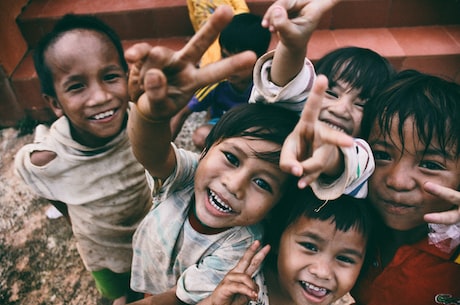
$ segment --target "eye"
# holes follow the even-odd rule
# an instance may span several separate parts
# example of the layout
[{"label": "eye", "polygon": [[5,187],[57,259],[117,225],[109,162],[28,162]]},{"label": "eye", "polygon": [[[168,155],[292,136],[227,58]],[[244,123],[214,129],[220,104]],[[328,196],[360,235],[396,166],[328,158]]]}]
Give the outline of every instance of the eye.
[{"label": "eye", "polygon": [[344,255],[339,255],[335,258],[339,261],[347,264],[356,264],[356,261],[352,258],[348,256]]},{"label": "eye", "polygon": [[332,99],[337,99],[339,97],[338,93],[334,92],[332,89],[328,89],[324,92],[326,93],[326,97]]},{"label": "eye", "polygon": [[379,160],[383,161],[387,161],[391,160],[391,158],[390,156],[387,152],[383,151],[374,150],[373,152],[374,158],[377,162]]},{"label": "eye", "polygon": [[433,161],[425,161],[425,160],[420,163],[420,167],[425,168],[429,170],[443,170],[446,168],[443,165],[437,162]]},{"label": "eye", "polygon": [[83,89],[84,87],[83,83],[76,83],[72,84],[68,86],[67,85],[66,92],[68,92],[77,91]]},{"label": "eye", "polygon": [[258,178],[253,181],[261,188],[271,193],[272,193],[272,188],[269,183],[262,179]]},{"label": "eye", "polygon": [[105,81],[113,81],[121,78],[122,76],[121,74],[115,73],[111,73],[104,76],[104,78]]},{"label": "eye", "polygon": [[229,163],[237,167],[238,167],[240,163],[239,162],[238,158],[233,154],[228,152],[223,152],[225,157]]},{"label": "eye", "polygon": [[310,242],[303,242],[299,243],[303,248],[311,252],[318,252],[318,249],[316,245]]},{"label": "eye", "polygon": [[354,102],[354,104],[355,106],[361,108],[361,109],[364,108],[365,105],[367,101],[366,100],[358,99]]}]

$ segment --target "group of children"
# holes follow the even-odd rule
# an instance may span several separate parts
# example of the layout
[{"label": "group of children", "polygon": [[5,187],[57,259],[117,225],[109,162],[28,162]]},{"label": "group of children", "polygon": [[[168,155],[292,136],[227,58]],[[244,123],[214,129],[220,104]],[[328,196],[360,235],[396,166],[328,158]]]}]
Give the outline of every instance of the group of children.
[{"label": "group of children", "polygon": [[[269,7],[261,24],[280,37],[277,48],[256,60],[253,52],[242,52],[200,68],[195,64],[232,18],[233,12],[227,7],[218,7],[182,50],[176,51],[143,43],[135,45],[124,53],[118,37],[106,26],[93,17],[65,16],[41,43],[34,58],[44,97],[59,119],[49,128],[37,127],[35,141],[20,150],[15,160],[18,173],[40,196],[65,204],[82,259],[93,275],[102,294],[120,304],[139,299],[128,287],[147,296],[134,304],[332,304],[350,292],[357,304],[446,304],[458,302],[460,295],[459,223],[460,219],[460,126],[455,123],[459,118],[460,85],[415,71],[395,72],[384,58],[369,49],[349,47],[330,52],[314,66],[305,56],[309,39],[322,15],[340,0],[279,1]],[[254,66],[254,84],[249,103],[233,107],[224,113],[205,140],[203,152],[199,155],[176,147],[172,142],[171,120],[185,107],[197,89]],[[261,242],[271,245],[260,248]]]}]

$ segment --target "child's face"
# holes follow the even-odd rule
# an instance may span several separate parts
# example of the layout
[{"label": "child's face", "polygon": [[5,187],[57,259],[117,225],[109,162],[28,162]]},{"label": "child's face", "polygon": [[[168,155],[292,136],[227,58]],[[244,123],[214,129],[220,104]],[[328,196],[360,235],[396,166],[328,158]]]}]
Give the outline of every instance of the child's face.
[{"label": "child's face", "polygon": [[360,90],[351,88],[345,83],[338,80],[335,86],[327,90],[326,96],[323,102],[319,118],[330,125],[343,131],[347,134],[357,138],[360,132],[360,128],[365,102],[359,98]]},{"label": "child's face", "polygon": [[351,290],[360,272],[365,256],[366,241],[361,233],[353,229],[346,232],[337,230],[334,223],[329,220],[323,221],[302,216],[284,231],[281,237],[278,254],[278,280],[286,297],[290,299],[287,303],[293,302],[298,305],[321,304],[330,304],[343,296]]},{"label": "child's face", "polygon": [[84,145],[97,146],[105,143],[119,133],[126,113],[128,103],[127,78],[119,61],[119,56],[116,49],[107,37],[94,31],[84,30],[74,30],[66,33],[53,44],[45,53],[46,61],[52,72],[56,97],[45,96],[57,116],[66,115],[72,125],[72,134],[75,139]]},{"label": "child's face", "polygon": [[280,150],[280,145],[271,142],[258,139],[251,139],[240,137],[232,137],[213,145],[199,163],[195,177],[195,198],[197,218],[205,225],[212,228],[225,228],[239,226],[251,225],[259,222],[275,204],[281,198],[288,175],[279,169],[278,165],[261,159],[253,152],[269,152]]},{"label": "child's face", "polygon": [[444,156],[436,141],[432,141],[427,151],[424,154],[425,146],[420,140],[413,128],[414,119],[408,118],[404,123],[403,132],[406,150],[402,151],[401,139],[398,134],[398,119],[394,116],[390,135],[383,136],[378,126],[374,125],[368,140],[374,154],[376,166],[373,174],[370,179],[369,192],[369,197],[389,227],[396,230],[409,230],[424,224],[423,215],[427,213],[443,211],[450,209],[452,204],[430,194],[423,190],[424,183],[428,181],[458,190],[460,186],[460,160],[454,156]]}]

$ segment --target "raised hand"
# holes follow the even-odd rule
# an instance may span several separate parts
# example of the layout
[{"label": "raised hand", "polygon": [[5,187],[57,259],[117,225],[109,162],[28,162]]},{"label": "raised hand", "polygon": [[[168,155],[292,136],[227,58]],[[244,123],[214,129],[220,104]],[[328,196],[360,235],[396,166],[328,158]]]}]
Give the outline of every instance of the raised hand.
[{"label": "raised hand", "polygon": [[257,285],[252,278],[255,273],[270,250],[270,246],[268,244],[259,250],[260,245],[260,241],[255,241],[245,253],[236,266],[228,273],[210,296],[198,304],[201,305],[240,305],[247,304],[249,300],[256,300],[258,295],[258,289]]},{"label": "raised hand", "polygon": [[131,65],[131,70],[129,80],[129,89],[132,100],[137,103],[138,111],[147,118],[154,121],[167,120],[184,107],[196,90],[205,85],[219,81],[238,70],[247,68],[252,66],[256,59],[255,54],[251,52],[245,52],[222,60],[200,69],[196,64],[209,46],[217,37],[220,32],[230,21],[233,15],[231,8],[227,6],[220,6],[205,24],[180,51],[175,51],[162,46],[153,47],[146,43],[135,44],[125,52],[125,57]]},{"label": "raised hand", "polygon": [[424,189],[429,193],[440,198],[441,200],[449,202],[452,204],[457,206],[457,208],[449,211],[437,213],[430,213],[424,215],[424,220],[429,223],[448,224],[453,224],[460,223],[460,191],[456,190],[446,187],[430,182],[426,182],[424,185]]},{"label": "raised hand", "polygon": [[298,188],[304,188],[317,178],[322,174],[330,176],[339,175],[343,170],[343,158],[338,146],[349,146],[353,145],[353,139],[349,136],[342,132],[334,130],[318,119],[322,103],[328,84],[327,78],[320,74],[315,81],[314,85],[302,112],[300,119],[293,131],[286,139],[283,145],[280,160],[280,169],[299,177]]}]

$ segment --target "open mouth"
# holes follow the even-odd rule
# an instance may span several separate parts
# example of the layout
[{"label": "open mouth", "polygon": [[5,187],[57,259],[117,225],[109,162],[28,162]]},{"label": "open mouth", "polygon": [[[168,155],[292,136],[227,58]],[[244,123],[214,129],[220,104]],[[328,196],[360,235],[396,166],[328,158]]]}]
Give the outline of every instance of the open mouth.
[{"label": "open mouth", "polygon": [[325,288],[316,286],[310,283],[302,281],[300,281],[300,283],[303,288],[307,293],[316,297],[321,298],[325,296],[329,293],[329,290]]},{"label": "open mouth", "polygon": [[341,127],[333,124],[327,121],[321,121],[323,122],[328,126],[333,129],[341,132],[346,133],[345,129],[344,129]]},{"label": "open mouth", "polygon": [[225,213],[229,213],[233,211],[233,209],[222,201],[217,195],[218,194],[214,193],[211,189],[210,191],[209,189],[208,196],[209,201],[214,208],[219,211]]},{"label": "open mouth", "polygon": [[114,115],[115,111],[116,110],[112,109],[95,115],[91,117],[90,118],[90,119],[95,120],[101,120],[105,119]]}]

